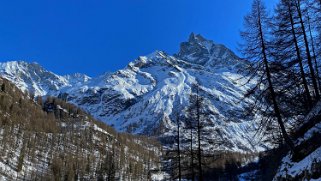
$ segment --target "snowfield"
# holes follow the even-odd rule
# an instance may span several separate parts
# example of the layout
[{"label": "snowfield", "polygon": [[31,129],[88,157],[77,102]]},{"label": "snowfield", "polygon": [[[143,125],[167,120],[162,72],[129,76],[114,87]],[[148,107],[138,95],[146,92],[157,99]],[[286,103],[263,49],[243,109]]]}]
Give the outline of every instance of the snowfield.
[{"label": "snowfield", "polygon": [[[304,150],[305,156],[299,160],[293,160],[293,153],[288,153],[282,160],[279,168],[274,180],[287,179],[291,178],[311,180],[321,180],[321,178],[315,179],[311,178],[311,174],[312,175],[316,173],[320,173],[321,166],[321,147],[318,142],[308,143],[313,144],[316,149],[311,152]],[[304,149],[308,149],[307,148],[306,142],[310,140],[310,139],[314,139],[317,135],[321,133],[321,125],[320,121],[314,125],[308,130],[299,138],[295,142],[296,147],[298,148],[302,145],[304,145]],[[303,123],[306,123],[315,117],[321,115],[321,101],[319,101],[306,117]]]}]

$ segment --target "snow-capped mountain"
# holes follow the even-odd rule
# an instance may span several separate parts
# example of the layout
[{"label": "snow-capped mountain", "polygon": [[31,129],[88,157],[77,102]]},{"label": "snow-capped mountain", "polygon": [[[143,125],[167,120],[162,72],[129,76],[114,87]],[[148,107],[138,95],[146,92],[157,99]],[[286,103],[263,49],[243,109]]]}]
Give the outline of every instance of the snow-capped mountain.
[{"label": "snow-capped mountain", "polygon": [[206,119],[206,125],[205,130],[208,137],[225,143],[219,145],[207,144],[208,149],[225,149],[238,151],[262,149],[261,145],[254,145],[253,137],[256,125],[252,121],[253,117],[249,118],[242,115],[245,103],[240,101],[247,90],[255,83],[253,82],[243,85],[246,81],[240,71],[248,68],[248,63],[238,57],[230,50],[224,46],[205,39],[200,35],[191,34],[189,40],[181,44],[180,52],[172,56],[161,51],[157,51],[147,56],[141,56],[124,68],[114,73],[107,73],[96,78],[91,78],[84,75],[59,76],[45,70],[37,64],[30,64],[23,62],[13,62],[1,63],[0,75],[17,84],[19,88],[31,91],[38,95],[57,95],[62,94],[67,95],[67,100],[81,107],[96,117],[119,130],[137,134],[154,135],[162,137],[170,137],[175,130],[174,115],[178,112],[183,115],[189,105],[190,95],[196,92],[193,88],[195,84],[199,85],[200,94],[205,100],[205,107],[210,113]]},{"label": "snow-capped mountain", "polygon": [[64,78],[68,81],[69,85],[76,86],[74,85],[78,86],[76,85],[82,85],[82,84],[91,80],[91,77],[88,76],[84,74],[78,73],[74,73],[76,74],[65,75]]},{"label": "snow-capped mountain", "polygon": [[57,75],[45,69],[38,64],[34,62],[35,63],[29,63],[22,61],[12,61],[10,62],[0,63],[0,75],[16,84],[18,88],[19,88],[23,91],[28,91],[34,94],[35,96],[54,95],[62,89],[68,87],[76,85],[80,85],[86,82],[92,78],[82,74],[77,74],[62,76]]}]

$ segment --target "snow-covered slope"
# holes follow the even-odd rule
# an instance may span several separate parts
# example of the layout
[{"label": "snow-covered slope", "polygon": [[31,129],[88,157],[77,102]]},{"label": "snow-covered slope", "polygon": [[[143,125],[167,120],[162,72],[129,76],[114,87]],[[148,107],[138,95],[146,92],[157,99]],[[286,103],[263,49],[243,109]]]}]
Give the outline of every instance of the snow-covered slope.
[{"label": "snow-covered slope", "polygon": [[282,159],[280,166],[276,175],[274,179],[275,181],[282,180],[321,180],[321,144],[320,140],[321,134],[321,102],[319,101],[316,105],[306,117],[306,119],[302,122],[302,126],[296,131],[301,133],[304,129],[302,136],[301,134],[294,142],[298,153],[294,154],[290,152]]},{"label": "snow-covered slope", "polygon": [[175,129],[174,116],[177,111],[183,115],[189,104],[190,95],[195,93],[194,85],[199,84],[200,94],[205,100],[205,107],[210,113],[206,119],[205,135],[212,140],[225,142],[219,145],[207,144],[208,149],[218,149],[240,151],[261,149],[261,145],[254,145],[253,137],[256,124],[251,120],[255,118],[244,117],[242,113],[245,106],[240,100],[247,89],[253,85],[254,81],[244,86],[245,79],[240,79],[244,76],[239,71],[247,68],[247,62],[239,58],[230,50],[224,46],[216,44],[198,35],[191,34],[189,41],[182,43],[179,54],[171,56],[161,51],[157,51],[147,56],[142,56],[138,58],[123,69],[111,74],[108,73],[93,79],[80,76],[58,76],[40,68],[41,71],[34,73],[34,69],[28,67],[39,67],[37,64],[28,64],[21,62],[12,62],[1,64],[0,74],[16,83],[20,88],[35,91],[37,95],[57,94],[66,93],[69,101],[79,106],[110,125],[121,131],[125,131],[137,134],[154,135],[165,137],[170,137]]},{"label": "snow-covered slope", "polygon": [[115,130],[96,120],[76,107],[65,102],[50,98],[43,101],[43,104],[37,104],[20,91],[10,82],[0,77],[0,153],[0,181],[53,180],[144,180],[150,175],[150,170],[159,170],[160,166],[160,158],[162,154],[161,147],[157,141],[144,137],[117,133]]},{"label": "snow-covered slope", "polygon": [[91,78],[87,76],[82,74],[76,74],[64,76],[60,76],[46,70],[37,63],[29,63],[22,61],[12,61],[10,62],[0,63],[0,75],[16,84],[18,88],[19,88],[23,91],[27,91],[31,92],[37,96],[49,95],[53,95],[60,91],[63,88],[69,87],[82,84]]}]

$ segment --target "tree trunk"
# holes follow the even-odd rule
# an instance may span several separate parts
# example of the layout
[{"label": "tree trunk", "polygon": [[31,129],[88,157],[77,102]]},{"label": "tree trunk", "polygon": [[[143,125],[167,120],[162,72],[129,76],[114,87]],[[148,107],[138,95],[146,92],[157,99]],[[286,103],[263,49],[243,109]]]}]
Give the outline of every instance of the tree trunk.
[{"label": "tree trunk", "polygon": [[192,181],[195,181],[194,165],[194,161],[193,148],[193,128],[191,124],[190,133],[190,145],[191,159],[191,163],[190,168],[191,166]]},{"label": "tree trunk", "polygon": [[319,89],[321,89],[321,84],[320,79],[318,66],[316,53],[315,50],[315,46],[313,37],[311,28],[310,17],[308,12],[308,23],[309,33],[311,41],[312,50],[314,62],[315,64],[316,76],[318,83]]},{"label": "tree trunk", "polygon": [[308,40],[305,28],[300,7],[300,0],[297,0],[296,7],[300,21],[300,23],[303,35],[305,47],[306,48],[306,52],[308,61],[308,64],[310,72],[313,85],[315,93],[316,99],[317,100],[321,99],[320,98],[320,96],[318,88],[317,81],[315,75],[314,69],[312,64],[312,60],[311,56],[310,51]]},{"label": "tree trunk", "polygon": [[259,29],[259,33],[261,44],[261,51],[263,55],[263,61],[265,68],[267,78],[268,82],[268,88],[270,92],[272,101],[273,103],[274,112],[281,130],[283,137],[293,153],[295,153],[295,147],[292,141],[287,133],[282,119],[280,110],[278,104],[276,100],[276,97],[274,89],[272,82],[272,78],[268,63],[266,49],[265,41],[264,39],[262,27],[261,18],[260,12],[258,12],[259,16],[258,15],[259,21],[258,20]]},{"label": "tree trunk", "polygon": [[177,119],[176,117],[177,121],[176,119],[177,123],[177,148],[178,164],[178,171],[179,171],[178,175],[179,181],[181,181],[181,160],[180,145],[180,126],[179,117],[178,117],[179,115],[177,114]]},{"label": "tree trunk", "polygon": [[300,50],[296,36],[293,17],[292,14],[292,12],[290,4],[287,4],[288,8],[290,21],[291,25],[291,29],[293,37],[294,42],[295,44],[295,48],[297,55],[297,56],[299,63],[300,70],[301,76],[303,83],[303,84],[305,91],[307,102],[310,109],[312,106],[312,100],[308,86],[308,85],[305,74],[303,64]]},{"label": "tree trunk", "polygon": [[197,87],[197,98],[196,103],[197,115],[197,130],[198,136],[197,134],[198,138],[198,158],[199,166],[198,164],[199,177],[199,181],[203,181],[202,166],[202,161],[201,157],[202,159],[201,148],[201,132],[200,113],[201,115],[200,111],[201,107],[200,108],[199,91],[199,87]]}]

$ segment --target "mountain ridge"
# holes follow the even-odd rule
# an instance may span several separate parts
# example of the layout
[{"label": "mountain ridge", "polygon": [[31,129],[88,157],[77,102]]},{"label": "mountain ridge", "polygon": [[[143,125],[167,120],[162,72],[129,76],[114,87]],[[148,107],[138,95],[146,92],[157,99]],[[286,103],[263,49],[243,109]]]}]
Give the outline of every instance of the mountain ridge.
[{"label": "mountain ridge", "polygon": [[[137,134],[152,135],[164,138],[173,136],[175,129],[173,112],[181,112],[183,116],[189,104],[190,95],[196,93],[191,88],[197,83],[200,88],[200,95],[206,99],[206,108],[212,112],[209,116],[206,129],[209,137],[226,142],[226,144],[217,146],[211,145],[206,149],[213,149],[243,151],[255,151],[264,149],[267,145],[255,145],[252,136],[257,125],[248,121],[255,117],[245,118],[240,114],[246,107],[245,103],[238,103],[246,91],[255,84],[255,80],[245,85],[244,75],[240,71],[248,67],[248,62],[238,57],[230,50],[224,46],[216,44],[212,41],[207,40],[200,35],[191,34],[189,41],[182,43],[179,53],[174,55],[169,55],[162,51],[156,51],[146,56],[141,56],[131,62],[123,69],[94,78],[84,77],[80,80],[70,79],[43,71],[50,78],[58,78],[58,84],[54,81],[48,82],[53,88],[46,90],[47,86],[45,80],[29,83],[29,90],[43,90],[34,93],[41,96],[50,95],[58,96],[63,94],[68,101],[82,108],[94,116],[120,131]],[[0,74],[19,85],[13,76],[9,76],[1,69]],[[20,77],[21,84],[27,82]],[[34,80],[28,75],[26,80]]]}]

